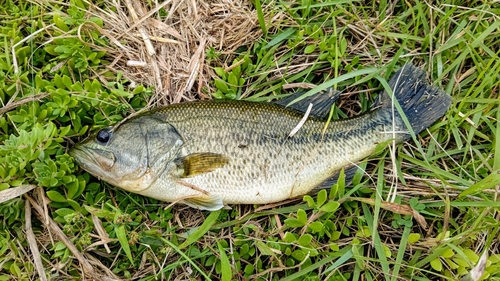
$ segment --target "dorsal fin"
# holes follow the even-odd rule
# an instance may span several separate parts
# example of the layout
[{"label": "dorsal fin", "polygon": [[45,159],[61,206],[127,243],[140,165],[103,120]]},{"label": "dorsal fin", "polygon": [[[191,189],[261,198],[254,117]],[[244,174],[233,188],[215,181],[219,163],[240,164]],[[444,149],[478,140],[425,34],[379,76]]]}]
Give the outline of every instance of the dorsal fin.
[{"label": "dorsal fin", "polygon": [[330,109],[335,102],[340,96],[340,92],[335,90],[331,87],[330,87],[312,96],[307,97],[297,102],[290,104],[294,100],[302,96],[306,91],[300,91],[280,100],[274,102],[277,104],[297,110],[302,112],[306,112],[308,108],[309,104],[313,104],[310,115],[320,119],[325,119],[329,116]]}]

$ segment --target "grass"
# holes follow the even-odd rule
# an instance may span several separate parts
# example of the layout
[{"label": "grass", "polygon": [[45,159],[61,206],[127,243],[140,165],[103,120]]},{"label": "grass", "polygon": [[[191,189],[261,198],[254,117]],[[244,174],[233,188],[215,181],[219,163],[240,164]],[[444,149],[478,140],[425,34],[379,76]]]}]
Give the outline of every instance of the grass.
[{"label": "grass", "polygon": [[[500,191],[500,112],[499,108],[500,64],[500,11],[496,1],[442,1],[438,4],[426,2],[312,1],[236,1],[213,4],[197,1],[174,6],[170,3],[103,1],[91,3],[81,0],[57,2],[5,1],[0,6],[0,103],[0,280],[62,279],[209,280],[420,280],[500,280]],[[359,165],[367,171],[357,173],[349,186],[341,180],[330,189],[319,194],[268,206],[232,206],[231,211],[203,212],[181,205],[171,205],[116,189],[80,170],[66,151],[91,131],[114,124],[134,112],[168,103],[216,97],[267,102],[303,88],[307,96],[331,85],[344,93],[330,114],[335,119],[353,116],[367,110],[387,79],[407,61],[424,67],[432,83],[452,95],[454,104],[442,119],[409,142],[381,150]],[[487,252],[484,273],[471,271]],[[149,52],[140,32],[148,33],[155,56]],[[147,67],[127,66],[127,61],[146,63]]]}]

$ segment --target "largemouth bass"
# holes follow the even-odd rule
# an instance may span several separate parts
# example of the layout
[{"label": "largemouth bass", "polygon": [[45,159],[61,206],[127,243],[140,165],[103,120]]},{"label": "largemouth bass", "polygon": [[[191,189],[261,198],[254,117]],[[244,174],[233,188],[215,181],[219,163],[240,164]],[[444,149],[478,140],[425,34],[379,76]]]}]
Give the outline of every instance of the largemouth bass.
[{"label": "largemouth bass", "polygon": [[[276,202],[306,194],[323,185],[341,169],[369,156],[379,144],[392,140],[402,142],[410,137],[409,131],[390,96],[385,92],[380,95],[372,108],[361,116],[332,122],[326,127],[326,118],[318,110],[313,114],[273,103],[259,103],[243,101],[204,101],[175,104],[157,109],[129,120],[117,126],[103,129],[73,148],[70,153],[84,170],[115,186],[131,192],[169,202],[181,202],[200,209],[217,210],[228,204],[263,204]],[[451,104],[451,96],[427,83],[425,72],[407,63],[389,81],[394,97],[400,105],[415,135],[427,128],[444,114]],[[332,95],[317,95],[314,100],[313,108],[325,108],[325,103],[331,105]]]}]

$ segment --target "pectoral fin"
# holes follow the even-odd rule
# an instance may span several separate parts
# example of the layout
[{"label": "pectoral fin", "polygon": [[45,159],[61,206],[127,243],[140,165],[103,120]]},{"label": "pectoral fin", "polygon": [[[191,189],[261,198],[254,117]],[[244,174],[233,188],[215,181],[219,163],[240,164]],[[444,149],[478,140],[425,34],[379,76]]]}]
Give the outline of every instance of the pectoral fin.
[{"label": "pectoral fin", "polygon": [[200,195],[202,196],[191,197],[183,200],[184,203],[189,206],[195,208],[203,210],[214,211],[218,210],[224,207],[224,205],[221,197],[209,195]]},{"label": "pectoral fin", "polygon": [[229,162],[229,158],[221,154],[212,153],[206,152],[201,153],[193,153],[181,158],[176,159],[175,162],[179,169],[179,177],[184,178],[191,177],[196,175],[213,171],[224,166]]}]

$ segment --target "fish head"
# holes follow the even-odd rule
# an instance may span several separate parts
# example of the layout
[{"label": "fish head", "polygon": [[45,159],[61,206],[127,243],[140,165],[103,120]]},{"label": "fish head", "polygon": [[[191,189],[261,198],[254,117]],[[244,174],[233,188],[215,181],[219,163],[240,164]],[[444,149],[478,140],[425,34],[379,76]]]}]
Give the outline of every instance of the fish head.
[{"label": "fish head", "polygon": [[146,189],[157,180],[177,155],[183,144],[183,140],[174,127],[168,123],[150,116],[142,116],[114,127],[104,128],[80,143],[76,144],[69,152],[80,166],[91,174],[113,185],[131,192],[140,192]]}]

